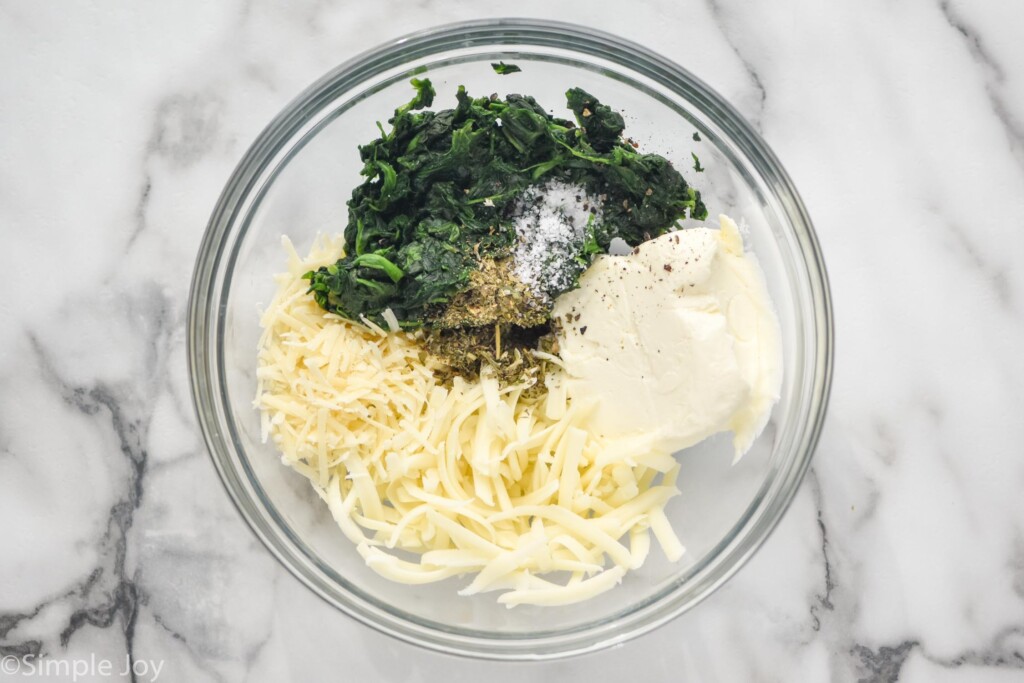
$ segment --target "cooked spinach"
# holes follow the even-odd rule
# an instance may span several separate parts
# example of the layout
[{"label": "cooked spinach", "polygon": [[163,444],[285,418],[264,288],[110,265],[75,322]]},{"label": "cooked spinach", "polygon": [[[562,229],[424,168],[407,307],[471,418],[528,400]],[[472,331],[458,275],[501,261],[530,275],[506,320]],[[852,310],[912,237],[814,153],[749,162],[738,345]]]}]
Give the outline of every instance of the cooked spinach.
[{"label": "cooked spinach", "polygon": [[435,93],[429,79],[412,79],[415,97],[396,109],[388,132],[378,123],[382,136],[358,148],[366,180],[352,191],[345,236],[347,254],[336,263],[306,274],[312,293],[320,307],[355,321],[362,316],[381,324],[381,313],[389,306],[403,326],[413,327],[428,323],[430,315],[466,287],[481,258],[500,259],[510,254],[516,240],[512,216],[517,198],[530,186],[557,180],[582,186],[591,196],[600,198],[602,219],[589,228],[585,247],[572,267],[588,264],[593,254],[606,251],[612,239],[619,236],[632,246],[664,232],[686,215],[702,220],[708,213],[699,195],[663,156],[640,153],[620,138],[625,125],[622,116],[579,87],[567,91],[567,103],[576,121],[551,116],[533,97],[515,94],[474,98],[460,85],[455,108],[430,112]]},{"label": "cooked spinach", "polygon": [[506,75],[523,71],[519,66],[511,64],[505,64],[503,61],[498,63],[492,63],[491,66],[495,72],[500,75]]},{"label": "cooked spinach", "polygon": [[690,152],[693,159],[694,163],[693,167],[695,172],[703,172],[705,169],[701,164],[699,159],[696,153]]}]

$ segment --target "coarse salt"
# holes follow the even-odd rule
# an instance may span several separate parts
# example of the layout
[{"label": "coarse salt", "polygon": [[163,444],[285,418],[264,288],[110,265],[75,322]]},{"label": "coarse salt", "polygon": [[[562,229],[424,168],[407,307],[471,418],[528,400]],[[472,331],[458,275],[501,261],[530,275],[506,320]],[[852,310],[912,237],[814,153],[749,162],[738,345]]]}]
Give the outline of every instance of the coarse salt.
[{"label": "coarse salt", "polygon": [[513,253],[514,274],[540,298],[548,302],[571,286],[573,277],[582,269],[574,260],[581,252],[588,222],[601,219],[597,203],[582,187],[561,182],[550,182],[542,186],[526,191],[515,207],[515,227],[517,235],[517,245]]}]

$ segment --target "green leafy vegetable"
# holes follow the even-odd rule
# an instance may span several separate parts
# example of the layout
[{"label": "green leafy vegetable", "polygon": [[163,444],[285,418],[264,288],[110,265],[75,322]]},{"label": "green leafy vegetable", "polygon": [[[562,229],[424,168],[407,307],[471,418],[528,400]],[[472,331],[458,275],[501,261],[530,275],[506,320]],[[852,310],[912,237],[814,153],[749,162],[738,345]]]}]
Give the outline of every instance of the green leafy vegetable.
[{"label": "green leafy vegetable", "polygon": [[582,267],[576,275],[576,279],[578,282],[578,277],[591,263],[594,257],[603,251],[598,241],[594,223],[594,218],[592,213],[585,229],[583,244],[581,251],[575,258],[577,264]]},{"label": "green leafy vegetable", "polygon": [[600,197],[601,220],[588,225],[583,251],[570,267],[582,272],[596,253],[606,251],[612,239],[619,236],[632,246],[664,232],[685,215],[701,219],[708,215],[699,195],[663,156],[640,153],[620,138],[624,125],[621,115],[578,87],[565,93],[576,122],[551,116],[531,96],[515,95],[472,98],[460,85],[454,109],[429,111],[436,93],[428,79],[412,79],[415,97],[395,110],[389,131],[378,124],[382,135],[359,148],[365,181],[352,191],[345,235],[347,254],[336,263],[307,274],[312,295],[322,308],[356,321],[364,316],[380,325],[382,312],[389,307],[405,327],[427,324],[454,295],[465,289],[482,260],[509,257],[517,239],[513,222],[517,199],[530,187],[554,180],[582,186],[591,197]]},{"label": "green leafy vegetable", "polygon": [[519,66],[511,64],[505,64],[503,61],[498,63],[492,63],[491,65],[496,74],[505,75],[523,71]]},{"label": "green leafy vegetable", "polygon": [[699,132],[693,132],[692,137],[693,141],[700,142],[701,140],[701,136],[700,138]]},{"label": "green leafy vegetable", "polygon": [[698,157],[695,153],[691,152],[691,155],[693,159],[694,163],[693,167],[696,172],[703,172],[705,169],[701,165]]},{"label": "green leafy vegetable", "polygon": [[412,110],[421,109],[431,106],[436,93],[429,79],[420,79],[412,78],[411,83],[416,91],[416,96],[406,104],[396,109],[395,116],[399,117]]},{"label": "green leafy vegetable", "polygon": [[578,88],[572,88],[567,93],[567,104],[576,116],[577,122],[585,131],[591,147],[598,152],[609,152],[616,145],[625,126],[622,116],[586,92]]}]

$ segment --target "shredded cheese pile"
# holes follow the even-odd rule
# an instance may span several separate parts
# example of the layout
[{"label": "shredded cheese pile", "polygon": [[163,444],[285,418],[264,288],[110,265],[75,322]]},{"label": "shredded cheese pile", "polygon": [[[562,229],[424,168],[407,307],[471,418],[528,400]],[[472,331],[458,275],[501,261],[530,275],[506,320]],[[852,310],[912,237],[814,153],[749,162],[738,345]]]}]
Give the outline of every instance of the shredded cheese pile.
[{"label": "shredded cheese pile", "polygon": [[520,604],[557,605],[582,601],[610,589],[646,560],[652,532],[671,561],[684,552],[665,515],[664,504],[675,494],[678,465],[669,453],[652,451],[644,441],[599,438],[587,427],[593,407],[568,401],[558,373],[548,376],[546,395],[525,397],[526,384],[502,387],[487,373],[473,383],[457,378],[449,389],[437,382],[416,333],[388,332],[367,321],[359,326],[322,310],[308,293],[302,273],[336,261],[342,253],[342,240],[321,238],[305,260],[284,240],[290,254],[288,272],[276,277],[280,288],[261,319],[256,406],[261,410],[263,438],[279,447],[284,463],[308,478],[369,567],[390,580],[418,585],[463,575],[474,575],[459,594],[501,590],[498,601],[510,607]]}]

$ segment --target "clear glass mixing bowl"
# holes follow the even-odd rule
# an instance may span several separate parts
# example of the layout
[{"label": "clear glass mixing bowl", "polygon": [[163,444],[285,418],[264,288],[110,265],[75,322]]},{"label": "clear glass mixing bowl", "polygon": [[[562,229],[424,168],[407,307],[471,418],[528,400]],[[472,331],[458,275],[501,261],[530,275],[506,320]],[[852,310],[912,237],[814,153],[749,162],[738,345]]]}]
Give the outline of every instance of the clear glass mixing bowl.
[{"label": "clear glass mixing bowl", "polygon": [[[451,25],[412,35],[357,57],[314,83],[269,124],[245,155],[220,197],[199,251],[192,286],[188,323],[189,363],[197,415],[217,469],[238,509],[271,552],[299,579],[337,608],[372,627],[409,642],[446,652],[504,659],[537,659],[590,651],[646,632],[700,602],[739,569],[772,531],[790,502],[808,466],[822,424],[831,377],[832,321],[826,274],[810,219],[784,169],[764,142],[729,104],[686,70],[637,45],[579,26],[524,20],[495,20]],[[765,431],[745,458],[733,466],[729,438],[714,439],[681,454],[680,494],[666,509],[688,552],[674,565],[654,550],[642,569],[629,573],[619,587],[588,602],[560,608],[521,606],[510,610],[495,602],[493,593],[460,598],[455,591],[467,578],[425,586],[404,586],[387,581],[368,569],[304,479],[283,466],[273,446],[260,441],[258,413],[253,409],[259,310],[275,291],[271,275],[285,268],[280,236],[288,234],[303,254],[319,231],[340,232],[346,221],[346,199],[361,177],[356,146],[377,136],[376,124],[411,96],[410,77],[426,74],[439,92],[434,107],[453,106],[456,86],[464,84],[471,94],[522,92],[563,113],[565,89],[579,85],[626,114],[627,134],[645,149],[667,155],[702,192],[712,216],[725,211],[747,227],[746,239],[762,264],[781,324],[785,366],[782,396]],[[499,60],[522,66],[522,73],[499,77],[488,64]],[[697,152],[707,172],[697,175],[692,169],[691,151]]]}]

